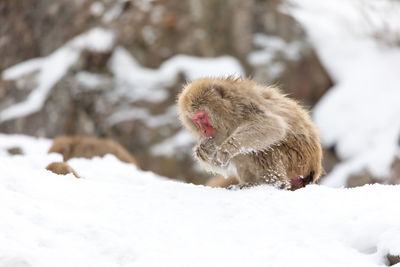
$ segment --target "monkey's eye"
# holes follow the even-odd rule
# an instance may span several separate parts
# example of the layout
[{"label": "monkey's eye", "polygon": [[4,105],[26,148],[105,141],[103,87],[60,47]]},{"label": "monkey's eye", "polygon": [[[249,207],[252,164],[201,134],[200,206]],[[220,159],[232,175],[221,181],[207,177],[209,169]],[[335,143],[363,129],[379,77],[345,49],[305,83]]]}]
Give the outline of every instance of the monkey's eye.
[{"label": "monkey's eye", "polygon": [[206,112],[205,110],[201,110],[199,111],[193,116],[190,118],[194,121],[201,122],[208,121],[208,117]]},{"label": "monkey's eye", "polygon": [[225,96],[225,92],[223,88],[219,86],[215,86],[217,87],[214,87],[214,89],[221,98],[224,98]]}]

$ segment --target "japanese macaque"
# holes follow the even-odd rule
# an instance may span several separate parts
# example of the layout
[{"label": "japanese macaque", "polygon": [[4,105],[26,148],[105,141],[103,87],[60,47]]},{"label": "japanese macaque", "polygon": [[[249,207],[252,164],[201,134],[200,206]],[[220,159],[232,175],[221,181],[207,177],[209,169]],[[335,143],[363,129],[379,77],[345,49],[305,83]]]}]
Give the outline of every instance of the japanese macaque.
[{"label": "japanese macaque", "polygon": [[307,111],[296,102],[282,94],[277,88],[263,86],[249,79],[230,78],[206,78],[197,80],[185,86],[178,100],[180,121],[198,138],[198,144],[194,150],[194,156],[206,170],[223,175],[224,177],[233,176],[237,177],[239,181],[239,188],[263,184],[270,184],[283,189],[295,190],[318,180],[322,170],[321,163],[322,153],[318,133]]},{"label": "japanese macaque", "polygon": [[67,163],[63,162],[52,162],[54,163],[50,163],[46,168],[48,170],[56,174],[63,175],[65,175],[71,173],[77,178],[81,178],[79,176]]},{"label": "japanese macaque", "polygon": [[127,163],[131,163],[138,166],[137,160],[125,149],[121,145],[114,141],[110,139],[97,138],[89,137],[73,137],[63,136],[54,139],[53,143],[48,152],[49,153],[59,153],[63,155],[63,160],[66,161],[72,158],[77,158],[81,157],[86,158],[90,158],[98,156],[102,157],[107,154],[113,154],[120,160]]}]

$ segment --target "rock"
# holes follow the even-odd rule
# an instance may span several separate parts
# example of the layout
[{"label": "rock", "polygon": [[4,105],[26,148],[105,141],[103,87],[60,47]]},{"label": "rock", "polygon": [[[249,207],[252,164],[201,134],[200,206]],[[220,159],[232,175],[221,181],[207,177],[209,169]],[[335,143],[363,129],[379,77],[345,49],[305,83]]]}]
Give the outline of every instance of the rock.
[{"label": "rock", "polygon": [[74,175],[76,178],[80,178],[79,176],[72,167],[71,167],[65,162],[52,162],[54,163],[50,163],[46,168],[48,170],[56,174],[61,175],[65,175],[70,173]]},{"label": "rock", "polygon": [[323,148],[323,156],[322,163],[325,174],[331,172],[335,165],[339,163],[340,161],[335,152],[333,148]]},{"label": "rock", "polygon": [[35,13],[37,12],[35,0],[23,0],[19,1],[5,0],[0,2],[0,26],[0,58],[2,59],[0,62],[0,71],[12,65],[27,59],[39,56],[39,49],[34,32],[33,28],[35,17]]},{"label": "rock", "polygon": [[[312,46],[308,41],[305,32],[298,22],[291,16],[282,12],[282,1],[257,1],[255,12],[256,16],[255,22],[259,35],[253,38],[253,45],[256,50],[251,53],[248,58],[253,67],[252,76],[257,80],[268,84],[277,83],[286,92],[292,97],[302,101],[306,105],[313,106],[320,98],[333,84],[331,79],[321,63]],[[252,56],[260,58],[255,58],[256,64],[252,63]]]},{"label": "rock", "polygon": [[351,175],[347,180],[347,186],[345,187],[349,187],[349,188],[361,186],[368,184],[373,184],[377,182],[377,180],[373,177],[369,171],[365,170],[360,173]]},{"label": "rock", "polygon": [[391,172],[390,176],[388,180],[389,184],[400,184],[400,157],[396,157],[398,158],[395,158],[391,166]]},{"label": "rock", "polygon": [[13,105],[26,99],[32,91],[32,90],[36,85],[36,73],[32,73],[29,75],[27,75],[17,80],[0,80],[0,110],[3,110]]},{"label": "rock", "polygon": [[395,255],[387,254],[387,256],[386,256],[389,262],[389,266],[390,266],[400,263],[400,257],[399,255]]},{"label": "rock", "polygon": [[9,0],[1,0],[0,5],[0,37],[0,71],[12,65],[31,58],[45,56],[52,52],[74,36],[96,25],[100,21],[90,11],[90,6],[96,0],[86,1],[78,1],[60,0],[56,1],[48,0],[23,0],[19,1]]},{"label": "rock", "polygon": [[10,147],[12,148],[8,148],[7,151],[10,155],[23,155],[23,152],[21,148],[19,147]]},{"label": "rock", "polygon": [[354,187],[361,186],[367,184],[379,183],[390,184],[400,184],[400,158],[398,157],[393,160],[393,162],[391,166],[390,175],[387,177],[376,177],[369,172],[368,170],[364,170],[361,172],[356,174],[352,174],[347,180],[347,187]]}]

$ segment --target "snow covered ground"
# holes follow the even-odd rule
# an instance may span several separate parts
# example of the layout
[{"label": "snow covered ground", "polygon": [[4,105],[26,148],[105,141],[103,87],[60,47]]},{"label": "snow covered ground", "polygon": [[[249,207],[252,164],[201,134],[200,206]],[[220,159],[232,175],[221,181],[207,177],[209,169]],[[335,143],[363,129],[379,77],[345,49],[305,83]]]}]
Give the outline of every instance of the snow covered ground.
[{"label": "snow covered ground", "polygon": [[[266,186],[236,191],[209,188],[171,181],[121,162],[112,156],[90,159],[73,159],[68,162],[82,178],[76,180],[73,175],[59,176],[44,169],[48,164],[63,159],[58,154],[46,154],[52,140],[0,134],[0,267],[177,266],[364,266],[383,266],[387,264],[385,254],[400,255],[400,186],[370,185],[353,189],[333,188],[314,185],[294,192],[282,191]],[[397,102],[400,98],[400,50],[380,43],[372,38],[356,5],[365,1],[343,1],[292,0],[295,5],[288,10],[304,25],[323,62],[336,82],[336,86],[320,101],[314,113],[325,145],[335,145],[343,161],[325,180],[325,185],[341,187],[348,175],[366,168],[376,175],[385,176],[393,157],[399,153],[397,141],[400,133],[400,106]],[[2,74],[11,79],[36,69],[44,80],[27,101],[1,112],[0,121],[33,112],[41,107],[52,87],[76,60],[81,50],[103,34],[112,46],[113,35],[97,29],[75,39],[46,58],[31,60]],[[176,56],[156,70],[143,69],[119,47],[113,59],[126,62],[125,67],[132,71],[128,74],[111,63],[110,68],[129,85],[135,82],[127,78],[131,72],[156,85],[181,71],[186,71],[192,79],[209,72],[207,60]],[[242,72],[234,59],[226,57],[210,63],[215,64],[214,72]],[[67,54],[71,56],[64,67],[55,72],[52,66]],[[119,114],[109,119],[113,122],[132,116],[147,116],[143,113]],[[24,155],[10,156],[6,150],[16,146],[22,147]],[[388,15],[390,29],[398,27],[398,16]],[[155,150],[159,153],[171,153],[172,149],[161,143]],[[183,131],[174,140],[185,143],[189,140]],[[385,9],[386,1],[380,1],[377,11]]]},{"label": "snow covered ground", "polygon": [[[62,159],[58,154],[45,154],[50,144],[49,140],[13,135],[0,135],[0,266],[14,267],[79,266],[251,266],[364,266],[383,266],[386,261],[385,256],[388,252],[400,254],[400,214],[397,207],[400,202],[400,186],[371,185],[353,189],[335,189],[322,186],[309,186],[294,192],[282,191],[266,186],[236,191],[210,188],[168,180],[149,172],[144,172],[109,155],[104,158],[84,159],[73,159],[68,162],[83,178],[77,179],[70,175],[56,175],[44,169],[47,164]],[[4,150],[17,145],[23,149],[25,155],[9,156]]]}]

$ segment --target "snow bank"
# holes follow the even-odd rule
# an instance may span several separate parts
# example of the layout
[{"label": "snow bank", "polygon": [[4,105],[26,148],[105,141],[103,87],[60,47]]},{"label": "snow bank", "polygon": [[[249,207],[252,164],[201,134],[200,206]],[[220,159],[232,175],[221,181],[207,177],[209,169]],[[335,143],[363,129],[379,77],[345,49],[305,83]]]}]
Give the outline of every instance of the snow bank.
[{"label": "snow bank", "polygon": [[20,142],[24,148],[36,142],[37,151],[32,151],[23,156],[7,156],[0,153],[0,216],[0,266],[69,266],[266,266],[347,266],[382,266],[387,251],[400,252],[399,234],[400,215],[397,211],[400,200],[400,186],[373,185],[354,189],[335,189],[322,186],[311,186],[294,192],[282,191],[266,186],[237,191],[209,188],[167,180],[152,173],[139,171],[134,166],[120,162],[113,156],[91,159],[73,159],[68,162],[84,178],[76,179],[71,175],[59,176],[43,169],[54,155],[45,154],[49,144],[25,137],[0,135],[0,144]]},{"label": "snow bank", "polygon": [[372,4],[376,7],[368,12],[368,19],[375,25],[383,19],[390,29],[394,24],[399,30],[400,22],[397,16],[386,16],[387,6],[394,10],[400,11],[400,4],[393,1],[382,1],[371,3],[371,1],[336,1],[294,0],[295,6],[288,11],[295,16],[305,27],[323,62],[334,79],[336,84],[321,100],[314,109],[314,118],[321,132],[322,140],[325,146],[335,145],[337,153],[344,163],[338,165],[331,174],[326,177],[324,183],[331,186],[343,186],[348,175],[367,169],[376,177],[383,177],[388,176],[391,164],[399,149],[398,142],[400,134],[400,107],[399,103],[400,95],[400,76],[397,72],[400,68],[400,48],[386,46],[371,37],[371,24],[366,23],[367,19],[362,9]]},{"label": "snow bank", "polygon": [[100,28],[95,28],[74,38],[63,46],[45,58],[32,59],[9,68],[2,73],[2,78],[12,80],[38,70],[37,82],[38,86],[34,88],[32,92],[25,101],[14,105],[4,110],[0,111],[0,122],[25,116],[33,113],[39,111],[42,107],[49,93],[54,86],[78,60],[81,52],[85,49],[98,52],[110,50],[113,44],[114,38],[114,34],[110,31]]}]

